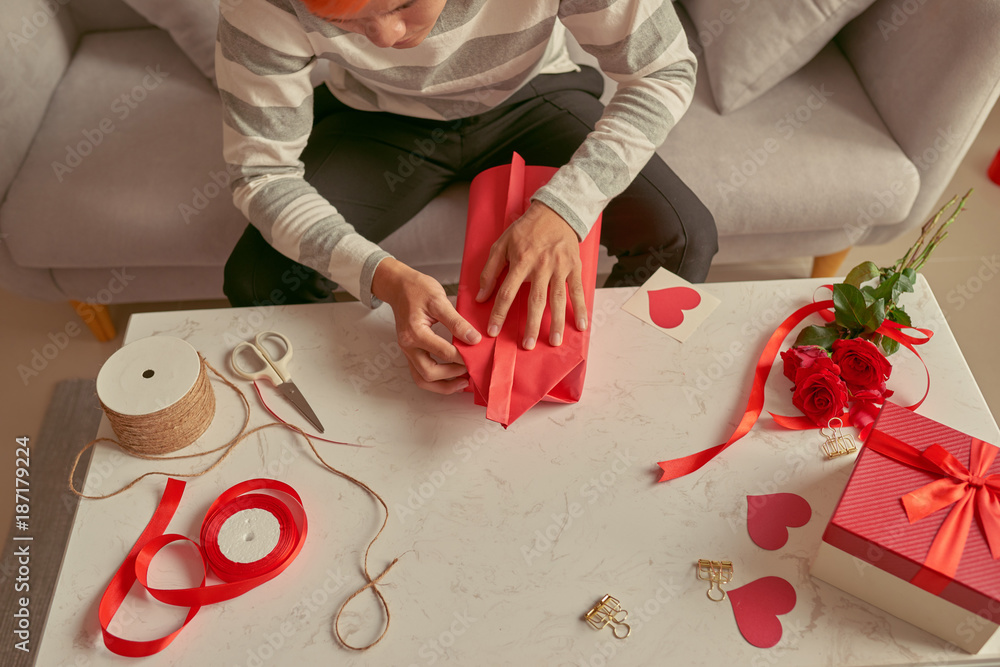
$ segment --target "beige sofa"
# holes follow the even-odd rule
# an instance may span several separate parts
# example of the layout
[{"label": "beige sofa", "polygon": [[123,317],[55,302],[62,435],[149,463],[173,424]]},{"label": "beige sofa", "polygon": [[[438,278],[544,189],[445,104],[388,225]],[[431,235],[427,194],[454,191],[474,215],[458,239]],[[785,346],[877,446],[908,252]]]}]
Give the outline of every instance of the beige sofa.
[{"label": "beige sofa", "polygon": [[[764,0],[684,0],[679,6],[700,61],[697,99],[659,151],[713,211],[720,231],[719,263],[801,256],[821,257],[816,273],[834,275],[845,250],[854,245],[886,242],[925,220],[1000,93],[1000,0],[829,0],[841,13],[817,17],[812,0],[801,0],[822,29],[804,27],[802,15],[777,19]],[[246,222],[231,203],[221,152],[221,109],[209,74],[213,11],[206,0],[128,0],[162,29],[120,0],[7,0],[0,22],[4,39],[0,84],[0,287],[31,298],[98,304],[222,297],[222,266]],[[448,283],[457,281],[462,244],[466,187],[456,184],[384,244],[396,256]],[[792,31],[809,31],[814,44],[784,44],[779,67],[766,67],[770,49]],[[198,6],[199,17],[176,16]]]}]

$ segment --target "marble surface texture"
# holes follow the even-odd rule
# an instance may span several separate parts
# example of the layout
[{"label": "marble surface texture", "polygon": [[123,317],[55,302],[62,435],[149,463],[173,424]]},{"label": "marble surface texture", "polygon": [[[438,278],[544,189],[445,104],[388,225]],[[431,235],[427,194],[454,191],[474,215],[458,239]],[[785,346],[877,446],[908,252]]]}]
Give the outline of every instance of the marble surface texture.
[{"label": "marble surface texture", "polygon": [[[796,665],[998,664],[1000,642],[975,657],[808,575],[823,532],[850,472],[854,457],[822,458],[818,433],[782,431],[765,415],[749,435],[694,475],[659,485],[657,462],[724,442],[743,414],[756,357],[771,332],[791,311],[807,303],[824,280],[797,280],[704,285],[722,304],[684,345],[620,310],[632,289],[598,290],[585,392],[578,405],[539,404],[506,430],[489,422],[469,394],[441,397],[416,389],[396,344],[390,309],[369,310],[356,303],[155,313],[132,316],[125,341],[158,334],[183,338],[248,395],[252,425],[271,422],[249,385],[230,371],[227,356],[235,344],[266,328],[282,331],[295,343],[292,376],[325,425],[327,436],[370,446],[358,449],[317,442],[326,461],[377,489],[389,507],[389,524],[370,554],[373,575],[398,556],[399,562],[380,584],[391,610],[391,627],[381,644],[363,654],[341,648],[331,630],[340,603],[364,583],[361,566],[364,549],[382,521],[382,508],[361,490],[320,467],[301,436],[275,427],[247,438],[218,469],[191,481],[169,529],[196,539],[201,519],[210,502],[234,483],[254,477],[274,477],[293,485],[303,498],[310,528],[302,554],[279,578],[235,600],[203,609],[170,647],[140,664],[241,666],[290,665]],[[151,516],[166,480],[154,475],[113,499],[81,502],[39,651],[39,666],[138,664],[111,654],[103,645],[96,609],[103,590]],[[999,431],[924,279],[904,300],[914,322],[936,333],[921,352],[932,371],[932,387],[921,414],[997,444]],[[694,572],[698,558],[733,560],[736,587],[773,574],[793,584],[798,604],[782,618],[783,638],[773,649],[754,648],[741,637],[729,602],[712,603]],[[752,543],[746,529],[747,494],[794,492],[808,500],[814,514],[779,551],[765,551]],[[215,458],[152,464],[99,444],[88,472],[87,491],[105,494],[149,470],[195,472]],[[180,623],[186,610],[167,609],[134,593],[115,619],[115,630],[135,640],[160,636]],[[217,408],[211,428],[184,453],[215,448],[238,431],[243,411],[234,390],[214,380]],[[348,605],[341,627],[355,645],[368,642],[380,631],[384,613],[369,591]],[[623,642],[584,623],[583,614],[606,593],[616,597],[628,611],[633,633]],[[894,400],[907,406],[924,393],[924,370],[905,350],[893,359]],[[766,410],[792,415],[790,385],[776,365],[767,386]],[[193,572],[167,556],[154,573],[162,585],[185,585]],[[280,415],[304,428],[309,425],[268,386],[264,395]],[[99,436],[114,436],[105,418]]]}]

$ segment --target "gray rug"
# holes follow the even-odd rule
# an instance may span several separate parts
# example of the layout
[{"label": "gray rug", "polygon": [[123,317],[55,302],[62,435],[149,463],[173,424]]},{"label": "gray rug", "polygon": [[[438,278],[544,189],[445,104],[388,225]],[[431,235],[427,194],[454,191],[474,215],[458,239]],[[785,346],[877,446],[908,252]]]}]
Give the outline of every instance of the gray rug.
[{"label": "gray rug", "polygon": [[[102,414],[95,392],[95,380],[65,380],[57,384],[37,438],[32,437],[30,444],[30,499],[29,530],[21,532],[14,525],[0,557],[0,587],[4,592],[0,623],[0,666],[15,667],[34,665],[38,648],[78,501],[77,497],[67,490],[67,480],[72,461],[78,450],[92,439],[96,433]],[[28,597],[29,628],[28,653],[15,647],[21,640],[14,633],[18,628],[14,613],[20,608],[19,597]],[[17,592],[20,565],[15,550],[25,545],[29,547],[30,558],[28,580],[29,592]],[[77,473],[77,489],[80,485],[90,454],[89,450],[81,460]],[[13,541],[13,536],[32,536],[32,541]]]}]

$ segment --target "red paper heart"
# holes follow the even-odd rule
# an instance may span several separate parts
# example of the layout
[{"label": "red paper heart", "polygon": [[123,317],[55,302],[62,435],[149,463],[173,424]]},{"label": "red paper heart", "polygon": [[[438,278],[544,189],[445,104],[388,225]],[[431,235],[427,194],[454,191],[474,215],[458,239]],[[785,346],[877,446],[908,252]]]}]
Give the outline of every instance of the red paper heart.
[{"label": "red paper heart", "polygon": [[808,502],[800,496],[790,493],[778,493],[766,495],[747,496],[748,505],[747,514],[747,527],[752,541],[765,550],[775,550],[784,546],[788,539],[788,527],[800,527],[806,524],[811,516],[811,508]]},{"label": "red paper heart", "polygon": [[694,289],[683,286],[677,286],[648,292],[650,318],[659,327],[669,329],[679,326],[685,320],[683,311],[693,309],[701,303],[701,295]]},{"label": "red paper heart", "polygon": [[770,648],[780,641],[782,634],[782,626],[777,616],[790,612],[794,608],[796,601],[796,593],[791,584],[780,577],[767,576],[728,592],[728,597],[732,605],[737,624],[741,633],[748,642],[759,648]]}]

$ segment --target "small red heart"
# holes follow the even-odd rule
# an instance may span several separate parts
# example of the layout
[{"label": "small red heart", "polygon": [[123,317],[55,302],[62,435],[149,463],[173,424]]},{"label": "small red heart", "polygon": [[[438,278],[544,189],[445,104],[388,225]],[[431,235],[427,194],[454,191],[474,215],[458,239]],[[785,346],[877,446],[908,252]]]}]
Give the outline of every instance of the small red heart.
[{"label": "small red heart", "polygon": [[811,516],[811,508],[808,502],[800,496],[790,493],[778,493],[766,495],[747,495],[748,506],[747,511],[747,527],[752,541],[765,550],[776,550],[785,545],[789,537],[787,527],[800,527],[806,524]]},{"label": "small red heart", "polygon": [[701,303],[701,295],[695,290],[689,287],[681,286],[667,288],[648,292],[649,308],[650,317],[657,326],[667,329],[675,328],[683,322],[684,316],[683,311],[693,309]]},{"label": "small red heart", "polygon": [[729,597],[740,632],[749,643],[760,648],[770,648],[780,641],[782,634],[782,626],[777,616],[790,612],[796,604],[796,593],[791,584],[780,577],[767,576],[728,592]]}]

